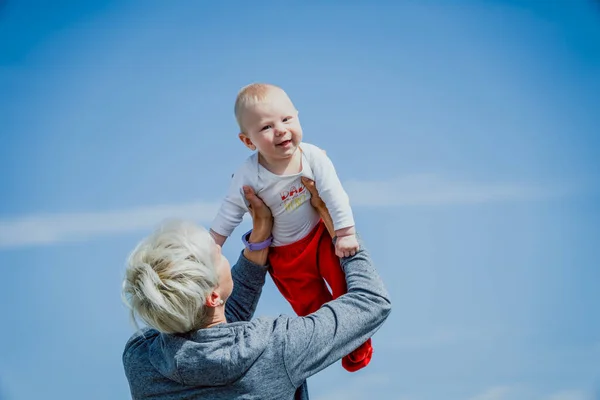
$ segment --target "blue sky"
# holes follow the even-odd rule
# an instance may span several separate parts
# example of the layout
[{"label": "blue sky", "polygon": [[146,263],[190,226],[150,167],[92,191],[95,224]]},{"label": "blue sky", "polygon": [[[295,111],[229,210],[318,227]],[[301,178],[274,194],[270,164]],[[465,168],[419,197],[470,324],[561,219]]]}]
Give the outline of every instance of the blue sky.
[{"label": "blue sky", "polygon": [[[351,197],[357,224],[391,293],[395,308],[386,325],[374,336],[374,357],[370,367],[351,375],[336,364],[308,381],[314,400],[378,398],[408,400],[589,400],[600,397],[599,247],[600,227],[600,4],[590,1],[494,1],[490,0],[367,2],[229,2],[208,6],[206,2],[0,1],[0,269],[5,283],[0,294],[0,400],[129,398],[120,352],[133,330],[119,296],[126,255],[163,217],[180,216],[208,224],[235,168],[249,154],[237,138],[232,105],[239,87],[254,81],[269,81],[285,88],[300,111],[306,141],[325,147]],[[292,311],[269,280],[257,314],[276,315]],[[224,252],[233,262],[242,246],[237,238],[248,225],[246,221],[226,245]]]}]

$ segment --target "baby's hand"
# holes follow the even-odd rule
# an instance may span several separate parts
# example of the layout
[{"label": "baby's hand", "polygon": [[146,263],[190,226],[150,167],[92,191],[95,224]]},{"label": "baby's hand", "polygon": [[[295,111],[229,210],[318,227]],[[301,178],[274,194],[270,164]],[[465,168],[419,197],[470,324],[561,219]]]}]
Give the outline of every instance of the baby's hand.
[{"label": "baby's hand", "polygon": [[355,255],[359,248],[359,244],[357,238],[355,234],[344,236],[338,237],[335,246],[335,252],[338,257],[347,257]]}]

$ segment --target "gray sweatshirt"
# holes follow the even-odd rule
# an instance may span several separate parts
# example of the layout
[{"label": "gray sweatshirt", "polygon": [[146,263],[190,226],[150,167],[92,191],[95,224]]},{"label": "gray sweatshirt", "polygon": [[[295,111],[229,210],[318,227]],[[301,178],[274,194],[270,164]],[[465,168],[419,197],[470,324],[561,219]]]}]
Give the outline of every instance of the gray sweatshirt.
[{"label": "gray sweatshirt", "polygon": [[139,331],[130,338],[123,353],[123,363],[133,399],[256,399],[265,400],[308,399],[306,379],[339,360],[362,344],[379,329],[391,311],[391,302],[367,251],[361,241],[361,250],[354,256],[342,259],[341,264],[346,276],[348,293],[324,305],[317,311],[305,317],[288,316],[252,318],[264,285],[267,268],[251,263],[242,254],[232,270],[234,289],[225,306],[227,323],[185,334],[165,334],[146,328]]}]

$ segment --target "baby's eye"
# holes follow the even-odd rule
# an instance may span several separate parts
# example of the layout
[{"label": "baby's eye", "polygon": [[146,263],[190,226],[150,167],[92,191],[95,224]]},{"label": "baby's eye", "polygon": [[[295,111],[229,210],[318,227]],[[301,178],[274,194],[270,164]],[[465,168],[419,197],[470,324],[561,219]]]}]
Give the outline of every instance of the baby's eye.
[{"label": "baby's eye", "polygon": [[285,117],[283,120],[283,122],[287,122],[291,120],[293,118],[291,117]]},{"label": "baby's eye", "polygon": [[264,126],[261,130],[262,131],[264,131],[269,129],[272,127],[269,125]]}]

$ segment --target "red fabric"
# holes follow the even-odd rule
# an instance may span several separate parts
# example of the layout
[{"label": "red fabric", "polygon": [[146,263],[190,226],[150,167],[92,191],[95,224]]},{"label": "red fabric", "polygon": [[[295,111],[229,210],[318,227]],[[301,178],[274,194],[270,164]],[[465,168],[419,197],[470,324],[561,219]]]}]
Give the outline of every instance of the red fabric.
[{"label": "red fabric", "polygon": [[[323,304],[344,294],[347,290],[345,276],[341,267],[331,238],[323,222],[322,221],[304,238],[297,242],[284,246],[272,247],[269,252],[270,274],[276,286],[299,316],[305,316],[319,309]],[[369,339],[354,351],[342,359],[342,366],[349,371],[354,372],[366,366],[370,362],[372,354],[371,339]],[[331,287],[331,293],[327,287],[325,281]]]}]

